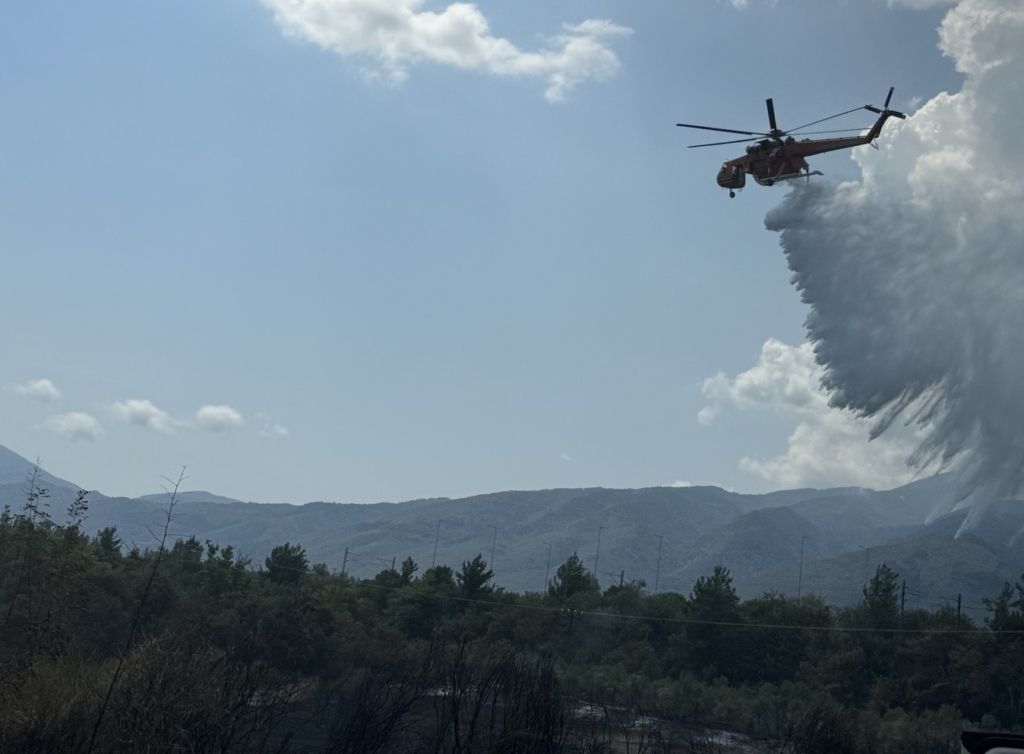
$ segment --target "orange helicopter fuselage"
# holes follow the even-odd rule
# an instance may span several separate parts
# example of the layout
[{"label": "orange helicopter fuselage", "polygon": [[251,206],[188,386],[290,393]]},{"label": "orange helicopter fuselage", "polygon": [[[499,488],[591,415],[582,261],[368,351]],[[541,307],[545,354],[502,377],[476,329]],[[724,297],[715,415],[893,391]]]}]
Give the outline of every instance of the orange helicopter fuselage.
[{"label": "orange helicopter fuselage", "polygon": [[767,138],[747,147],[744,156],[725,162],[717,175],[717,182],[720,187],[732,190],[743,188],[748,174],[760,185],[771,186],[778,182],[819,174],[810,172],[806,158],[810,156],[872,143],[878,137],[885,122],[893,114],[885,111],[867,133],[862,136],[834,138],[797,140],[790,136],[783,139]]}]

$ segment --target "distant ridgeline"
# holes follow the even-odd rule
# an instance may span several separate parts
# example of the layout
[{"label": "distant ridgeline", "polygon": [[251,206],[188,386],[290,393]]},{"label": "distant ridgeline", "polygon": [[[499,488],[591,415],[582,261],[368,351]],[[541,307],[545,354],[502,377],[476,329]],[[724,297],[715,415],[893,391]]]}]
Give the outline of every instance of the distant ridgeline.
[{"label": "distant ridgeline", "polygon": [[[492,559],[496,583],[515,591],[542,590],[550,565],[577,551],[603,585],[641,579],[663,591],[686,592],[718,563],[729,568],[739,595],[749,597],[773,590],[784,594],[815,593],[834,605],[851,605],[860,599],[867,574],[886,563],[906,578],[910,605],[932,609],[960,597],[965,610],[981,611],[982,601],[1024,573],[1024,551],[1012,545],[1013,536],[1024,528],[1024,505],[1009,500],[989,506],[971,531],[954,538],[967,513],[956,511],[928,519],[946,502],[946,477],[940,475],[883,493],[855,488],[790,490],[763,495],[738,495],[715,487],[657,488],[618,490],[596,488],[501,492],[460,499],[435,499],[365,505],[314,503],[301,506],[245,503],[205,492],[181,492],[174,533],[231,547],[259,562],[284,540],[302,544],[311,561],[360,577],[374,576],[382,563],[412,557],[417,563],[443,563],[454,567],[480,553]],[[108,498],[93,491],[83,530],[92,533],[113,525],[124,542],[142,548],[152,545],[152,525],[166,505],[165,492],[136,499]],[[0,446],[0,503],[19,507],[33,464]],[[67,506],[78,487],[44,473],[41,480],[55,507]]]},{"label": "distant ridgeline", "polygon": [[[809,517],[816,512],[857,511],[844,525],[853,529],[897,499],[911,511],[923,486],[890,493],[801,491],[749,499],[715,489],[561,490],[380,506],[280,506],[115,500],[74,493],[63,510],[49,490],[29,484],[0,516],[0,751],[137,752],[542,752],[557,754],[629,751],[665,752],[768,751],[895,754],[953,751],[963,728],[1012,729],[1024,724],[1018,689],[1024,688],[1024,582],[994,589],[976,611],[955,593],[931,607],[907,574],[879,562],[879,552],[940,552],[954,528],[907,524],[896,542],[845,556],[820,558],[830,536]],[[804,548],[795,586],[743,599],[728,563],[711,562],[691,584],[681,586],[667,563],[686,550],[702,548],[724,561],[760,541],[791,542]],[[430,545],[429,557],[376,554],[359,543],[342,548],[343,573],[321,562],[291,535],[333,525],[335,535],[419,538]],[[856,571],[862,580],[843,608],[813,593],[811,574],[824,563]],[[264,558],[249,558],[235,548],[178,534],[221,510],[220,541],[276,537]],[[504,553],[509,581],[515,573],[509,553],[521,537],[543,566],[517,575],[537,582],[526,594],[499,585]],[[601,535],[601,552],[568,552],[571,528],[594,518],[602,523],[578,536]],[[634,556],[654,573],[619,569],[628,546],[646,550]],[[976,550],[949,551],[984,562],[986,539],[969,534]],[[684,524],[701,529],[685,545],[672,537]],[[129,526],[91,531],[113,513]],[[144,522],[147,534],[132,545],[124,532]],[[465,551],[495,549],[453,560],[454,542]],[[492,527],[490,541],[462,516]],[[433,521],[433,537],[419,531]]]}]

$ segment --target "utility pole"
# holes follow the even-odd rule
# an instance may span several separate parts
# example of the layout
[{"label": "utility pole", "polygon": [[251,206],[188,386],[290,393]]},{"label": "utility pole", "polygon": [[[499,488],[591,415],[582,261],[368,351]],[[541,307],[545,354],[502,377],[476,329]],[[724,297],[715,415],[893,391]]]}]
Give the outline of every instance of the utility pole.
[{"label": "utility pole", "polygon": [[802,582],[802,573],[804,550],[804,543],[806,539],[810,539],[811,537],[804,535],[801,538],[800,563],[799,569],[798,584],[798,600],[801,596]]},{"label": "utility pole", "polygon": [[568,628],[568,633],[572,634],[573,624],[573,620],[575,616],[580,614],[579,611],[573,608],[563,608],[562,612],[567,614],[569,619]]},{"label": "utility pole", "polygon": [[864,583],[864,587],[866,590],[868,583],[869,557],[871,548],[858,545],[857,546],[865,551],[865,560]]},{"label": "utility pole", "polygon": [[438,521],[436,533],[435,538],[435,543],[432,560],[431,568],[435,567],[437,550],[438,548],[439,536],[441,525],[443,519],[439,519]]},{"label": "utility pole", "polygon": [[601,533],[604,527],[599,527],[597,543],[597,548],[595,558],[595,564],[594,573],[596,578],[598,571],[598,563],[601,537]]},{"label": "utility pole", "polygon": [[659,545],[657,566],[656,573],[655,589],[654,594],[658,595],[660,576],[660,570],[661,558],[664,535],[654,535],[659,538]]},{"label": "utility pole", "polygon": [[719,558],[718,568],[721,569],[722,567],[723,560],[723,556],[722,554],[717,552],[713,552],[712,554],[717,555]]},{"label": "utility pole", "polygon": [[548,553],[546,570],[544,584],[542,591],[542,593],[547,591],[548,587],[549,579],[550,566],[552,550],[552,544],[548,542],[541,542],[548,545]]},{"label": "utility pole", "polygon": [[902,582],[901,594],[900,611],[900,618],[899,627],[902,631],[903,626],[904,612],[905,608],[906,592],[906,583],[905,578]]},{"label": "utility pole", "polygon": [[348,557],[349,555],[349,547],[346,546],[343,559],[343,566],[341,572],[342,576],[345,576]]},{"label": "utility pole", "polygon": [[496,540],[498,531],[498,527],[491,525],[487,525],[494,530],[494,535],[492,543],[492,550],[490,566],[492,573],[494,569],[494,560],[496,544]]}]

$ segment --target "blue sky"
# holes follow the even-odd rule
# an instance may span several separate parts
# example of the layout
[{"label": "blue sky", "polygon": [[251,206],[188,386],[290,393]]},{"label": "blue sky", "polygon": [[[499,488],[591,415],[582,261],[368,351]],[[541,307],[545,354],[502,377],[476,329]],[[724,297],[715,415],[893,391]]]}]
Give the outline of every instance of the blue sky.
[{"label": "blue sky", "polygon": [[[720,378],[718,394],[704,380],[750,371],[771,338],[799,347],[806,313],[765,216],[787,189],[750,187],[733,201],[713,183],[720,162],[739,153],[729,147],[687,150],[701,135],[673,127],[680,120],[744,129],[765,128],[764,98],[772,95],[782,128],[882,99],[891,84],[902,109],[960,87],[962,78],[936,46],[943,8],[909,9],[866,0],[837,3],[803,0],[747,3],[478,2],[492,37],[508,40],[519,53],[558,48],[569,28],[600,18],[633,32],[598,35],[592,41],[618,61],[617,69],[564,68],[580,78],[552,103],[550,71],[507,73],[490,64],[448,63],[442,40],[390,61],[348,37],[330,50],[284,26],[271,0],[186,1],[8,4],[0,10],[0,246],[3,262],[0,340],[0,443],[84,486],[112,494],[143,495],[187,465],[190,486],[251,500],[367,502],[563,486],[633,487],[686,482],[762,492],[792,482],[844,484],[849,479],[774,477],[743,461],[782,455],[799,419],[789,412],[742,404]],[[813,161],[829,181],[858,178],[858,165],[842,152]],[[380,0],[379,6],[442,12],[446,3]],[[698,422],[698,413],[717,400],[714,421]],[[503,64],[533,63],[506,55]]]}]

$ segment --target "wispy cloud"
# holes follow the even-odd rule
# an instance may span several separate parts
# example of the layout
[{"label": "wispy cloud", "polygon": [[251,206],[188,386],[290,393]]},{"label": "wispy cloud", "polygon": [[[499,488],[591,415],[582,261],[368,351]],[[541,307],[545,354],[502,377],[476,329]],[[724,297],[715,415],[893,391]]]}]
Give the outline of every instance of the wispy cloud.
[{"label": "wispy cloud", "polygon": [[926,9],[930,8],[952,6],[960,0],[884,0],[890,8],[900,6],[916,9]]},{"label": "wispy cloud", "polygon": [[45,402],[52,402],[58,400],[62,397],[62,393],[54,384],[50,379],[40,379],[30,380],[24,383],[6,386],[6,389],[19,395],[31,398]]},{"label": "wispy cloud", "polygon": [[[724,0],[726,1],[735,8],[739,10],[743,10],[747,8],[751,5],[751,0]],[[762,0],[762,4],[773,6],[776,6],[778,0]],[[722,2],[723,0],[718,0]]]},{"label": "wispy cloud", "polygon": [[143,427],[160,433],[167,434],[173,433],[182,423],[172,419],[169,413],[159,408],[147,399],[129,399],[124,401],[113,403],[112,408],[115,415],[121,420],[133,425]]},{"label": "wispy cloud", "polygon": [[286,427],[278,423],[272,421],[270,416],[266,412],[260,411],[256,416],[262,423],[262,427],[260,433],[260,437],[271,438],[284,438],[289,436],[290,432]]},{"label": "wispy cloud", "polygon": [[200,429],[208,431],[219,432],[242,426],[244,422],[242,415],[235,409],[229,405],[205,405],[198,410],[195,416],[197,425]]},{"label": "wispy cloud", "polygon": [[[945,7],[954,5],[961,0],[871,0],[874,2],[885,2],[890,8],[897,7],[906,7],[921,10],[938,7]],[[745,9],[751,5],[751,0],[718,0],[721,2],[727,2],[734,7],[741,10]],[[762,0],[762,3],[774,6],[778,3],[778,0]]]},{"label": "wispy cloud", "polygon": [[70,441],[82,440],[91,442],[96,440],[103,432],[101,424],[89,414],[80,412],[70,412],[65,414],[53,416],[41,423],[37,427],[61,436]]},{"label": "wispy cloud", "polygon": [[260,436],[268,438],[281,438],[288,437],[290,433],[288,429],[282,425],[275,423],[269,423],[264,425],[260,432]]},{"label": "wispy cloud", "polygon": [[620,65],[617,55],[605,44],[608,37],[628,35],[631,30],[603,19],[590,19],[574,25],[564,25],[562,31],[551,38],[545,49],[529,52],[520,49],[510,41],[492,34],[486,17],[473,3],[455,2],[438,12],[423,10],[424,0],[260,0],[274,12],[275,20],[287,35],[314,43],[343,56],[357,56],[375,61],[384,77],[394,84],[407,79],[409,67],[422,61],[504,76],[533,76],[547,81],[545,96],[552,102],[563,100],[567,92],[584,81],[606,79],[617,71]]}]

